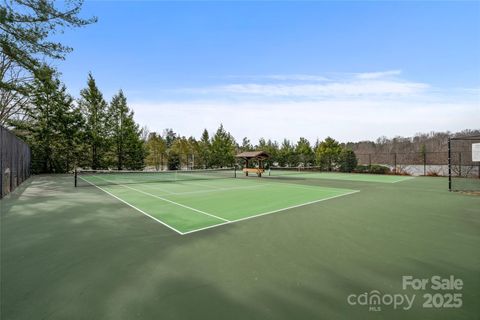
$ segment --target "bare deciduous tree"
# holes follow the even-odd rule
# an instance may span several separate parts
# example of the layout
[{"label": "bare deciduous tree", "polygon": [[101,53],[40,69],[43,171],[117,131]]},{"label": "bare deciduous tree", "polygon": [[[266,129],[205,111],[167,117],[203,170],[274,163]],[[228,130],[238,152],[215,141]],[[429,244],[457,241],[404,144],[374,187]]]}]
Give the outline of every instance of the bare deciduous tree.
[{"label": "bare deciduous tree", "polygon": [[21,118],[25,115],[24,110],[28,107],[29,99],[27,92],[27,88],[32,79],[32,77],[7,56],[0,52],[0,74],[1,78],[0,95],[0,124],[5,125],[8,120],[14,117]]}]

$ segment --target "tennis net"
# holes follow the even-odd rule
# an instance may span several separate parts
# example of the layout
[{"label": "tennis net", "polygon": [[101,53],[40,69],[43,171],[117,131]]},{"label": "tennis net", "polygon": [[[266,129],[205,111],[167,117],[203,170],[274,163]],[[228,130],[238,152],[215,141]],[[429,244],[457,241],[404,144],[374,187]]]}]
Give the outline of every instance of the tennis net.
[{"label": "tennis net", "polygon": [[270,167],[268,171],[268,175],[271,176],[280,176],[291,175],[306,174],[316,172],[321,172],[321,168],[319,167],[311,166],[313,167]]},{"label": "tennis net", "polygon": [[155,171],[136,171],[114,170],[77,170],[75,173],[75,186],[80,186],[93,185],[98,186],[113,185],[136,184],[148,183],[188,181],[197,180],[224,179],[237,177],[235,168],[223,168],[221,169],[189,170]]}]

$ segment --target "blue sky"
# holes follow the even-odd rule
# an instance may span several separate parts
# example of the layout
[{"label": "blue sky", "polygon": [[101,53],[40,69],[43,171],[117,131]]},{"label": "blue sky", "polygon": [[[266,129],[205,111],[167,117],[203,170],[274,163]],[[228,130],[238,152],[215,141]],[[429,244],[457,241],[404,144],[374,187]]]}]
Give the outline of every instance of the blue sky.
[{"label": "blue sky", "polygon": [[204,127],[213,130],[222,122],[238,140],[247,135],[254,141],[260,137],[279,139],[285,137],[295,140],[302,135],[312,140],[330,135],[343,141],[350,140],[374,139],[379,136],[412,135],[418,132],[479,128],[480,94],[480,2],[322,2],[202,2],[162,2],[158,1],[126,2],[86,1],[82,15],[99,17],[99,23],[81,29],[69,30],[59,37],[75,50],[57,65],[74,97],[85,84],[88,71],[92,72],[107,99],[120,88],[124,90],[138,122],[155,132],[170,126],[183,135],[199,136]]}]

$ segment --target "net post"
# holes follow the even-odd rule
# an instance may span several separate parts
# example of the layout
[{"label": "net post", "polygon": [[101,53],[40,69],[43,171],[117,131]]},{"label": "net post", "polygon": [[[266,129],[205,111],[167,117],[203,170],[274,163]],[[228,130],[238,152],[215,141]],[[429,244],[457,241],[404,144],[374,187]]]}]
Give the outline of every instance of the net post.
[{"label": "net post", "polygon": [[77,167],[75,165],[74,174],[74,186],[77,187],[78,175]]},{"label": "net post", "polygon": [[448,141],[448,179],[449,191],[453,191],[452,190],[451,186],[452,188],[451,170],[451,139],[449,136]]},{"label": "net post", "polygon": [[237,178],[237,168],[238,167],[234,166],[234,178]]}]

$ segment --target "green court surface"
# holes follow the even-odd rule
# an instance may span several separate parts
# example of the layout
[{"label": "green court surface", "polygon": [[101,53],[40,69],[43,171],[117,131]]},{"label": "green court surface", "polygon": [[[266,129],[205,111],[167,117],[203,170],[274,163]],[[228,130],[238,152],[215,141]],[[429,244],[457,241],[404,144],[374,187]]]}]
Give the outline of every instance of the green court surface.
[{"label": "green court surface", "polygon": [[[247,178],[149,183],[101,184],[100,188],[84,185],[74,188],[71,175],[44,175],[32,177],[0,202],[0,303],[1,319],[25,320],[40,319],[104,319],[109,320],[154,319],[389,319],[455,320],[480,318],[480,196],[447,192],[447,179],[420,177],[393,183],[383,183],[395,176],[380,176],[384,181],[342,179],[346,175],[331,175],[326,179],[303,175],[280,178]],[[453,276],[463,281],[463,288],[453,292],[461,294],[462,306],[458,308],[423,308],[424,294],[440,293],[428,287],[424,290],[402,289],[402,276],[424,278]],[[409,310],[382,304],[381,310],[370,310],[367,305],[349,304],[347,297],[376,291],[385,294],[417,295]]]},{"label": "green court surface", "polygon": [[341,173],[331,172],[317,172],[301,171],[297,172],[293,171],[283,171],[272,171],[268,173],[270,177],[281,177],[286,176],[303,178],[326,179],[336,180],[359,181],[365,182],[388,183],[394,183],[404,181],[412,178],[412,177],[405,176],[388,175],[370,174]]},{"label": "green court surface", "polygon": [[113,178],[111,185],[105,184],[106,178],[93,176],[82,178],[95,185],[100,184],[98,188],[175,231],[181,234],[188,233],[286,210],[358,192],[354,190],[316,186],[303,186],[296,184],[290,184],[268,183],[258,179],[223,179],[184,181],[176,183],[153,182],[145,183],[128,183],[122,184]]}]

